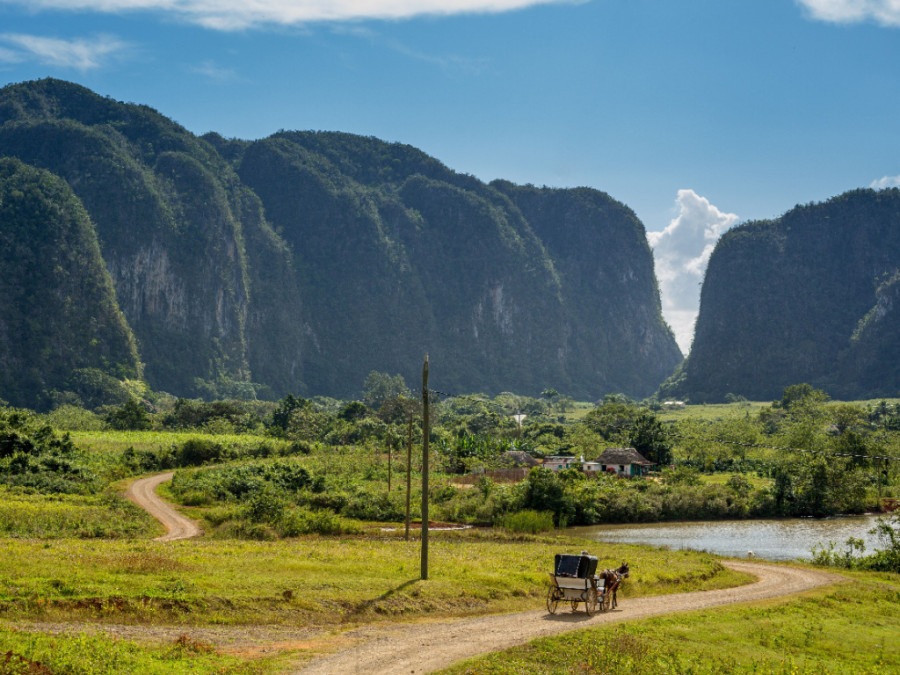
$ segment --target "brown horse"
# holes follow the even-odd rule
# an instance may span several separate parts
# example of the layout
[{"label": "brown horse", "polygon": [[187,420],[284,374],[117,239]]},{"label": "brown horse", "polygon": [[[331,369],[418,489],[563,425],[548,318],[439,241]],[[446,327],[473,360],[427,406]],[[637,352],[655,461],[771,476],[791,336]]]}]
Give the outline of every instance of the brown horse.
[{"label": "brown horse", "polygon": [[617,590],[624,579],[628,577],[630,572],[628,563],[623,562],[622,565],[614,570],[606,569],[599,575],[604,580],[605,592],[604,596],[606,608],[611,609],[617,607]]}]

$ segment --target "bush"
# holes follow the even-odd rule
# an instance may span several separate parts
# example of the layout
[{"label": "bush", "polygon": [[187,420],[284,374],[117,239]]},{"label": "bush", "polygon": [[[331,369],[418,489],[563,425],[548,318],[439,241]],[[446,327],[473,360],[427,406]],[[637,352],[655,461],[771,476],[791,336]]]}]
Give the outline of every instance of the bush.
[{"label": "bush", "polygon": [[321,510],[310,510],[302,508],[297,508],[286,512],[277,525],[277,530],[282,537],[294,537],[306,534],[332,535],[353,534],[361,531],[358,525],[344,519],[329,511]]},{"label": "bush", "polygon": [[255,523],[274,523],[280,520],[284,514],[286,501],[283,493],[268,485],[252,494],[247,503],[247,512],[251,521]]},{"label": "bush", "polygon": [[554,513],[547,511],[540,512],[531,510],[526,510],[508,514],[500,520],[500,527],[511,532],[535,534],[541,532],[545,532],[553,529],[554,525]]},{"label": "bush", "polygon": [[176,461],[179,466],[196,466],[221,461],[225,456],[225,448],[220,444],[211,440],[202,438],[193,438],[184,442],[177,451],[176,456]]}]

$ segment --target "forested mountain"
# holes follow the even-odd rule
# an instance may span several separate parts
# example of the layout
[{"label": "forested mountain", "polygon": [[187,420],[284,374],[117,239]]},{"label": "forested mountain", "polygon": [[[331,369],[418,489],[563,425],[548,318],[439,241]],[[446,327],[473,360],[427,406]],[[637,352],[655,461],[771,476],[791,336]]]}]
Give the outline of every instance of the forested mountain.
[{"label": "forested mountain", "polygon": [[[453,392],[511,390],[536,394],[547,386],[583,399],[618,390],[639,397],[650,393],[682,358],[663,319],[644,228],[630,210],[598,191],[537,189],[498,182],[490,185],[451,170],[413,147],[340,133],[284,132],[256,142],[224,139],[213,133],[200,139],[148,107],[117,102],[65,81],[41,80],[0,89],[0,157],[16,157],[15,169],[37,185],[56,185],[41,194],[65,201],[57,209],[81,210],[77,227],[94,235],[100,263],[80,268],[83,285],[114,287],[103,301],[118,313],[124,339],[134,336],[145,380],[154,388],[185,396],[320,394],[345,397],[356,395],[370,370],[399,373],[414,383],[425,352],[431,355],[435,385]],[[48,343],[39,361],[27,356],[5,357],[10,365],[0,396],[20,405],[43,405],[67,391],[65,371],[79,368],[117,378],[138,376],[135,352],[129,363],[70,344],[79,362],[58,361],[59,376],[18,389],[10,387],[21,367],[43,372],[69,333],[44,317],[51,307],[30,301],[56,284],[54,238],[30,238],[29,254],[47,268],[43,277],[22,276],[23,294],[0,297],[3,311],[40,325]],[[27,244],[16,233],[29,226],[4,213],[0,228],[6,246]],[[86,324],[99,332],[100,300],[79,299]],[[22,325],[0,324],[9,344],[28,339]]]},{"label": "forested mountain", "polygon": [[140,367],[134,337],[116,303],[113,285],[103,263],[93,224],[68,185],[48,172],[29,167],[14,159],[0,159],[0,336],[0,395],[9,400],[41,402],[42,392],[74,390],[89,398],[99,378],[137,379]]},{"label": "forested mountain", "polygon": [[755,400],[778,399],[786,386],[806,381],[840,399],[897,396],[900,384],[900,189],[852,191],[824,203],[797,207],[775,221],[748,222],[725,233],[711,256],[702,290],[700,310],[691,354],[676,374],[661,388],[661,394],[686,397],[693,401],[720,401],[729,393]]}]

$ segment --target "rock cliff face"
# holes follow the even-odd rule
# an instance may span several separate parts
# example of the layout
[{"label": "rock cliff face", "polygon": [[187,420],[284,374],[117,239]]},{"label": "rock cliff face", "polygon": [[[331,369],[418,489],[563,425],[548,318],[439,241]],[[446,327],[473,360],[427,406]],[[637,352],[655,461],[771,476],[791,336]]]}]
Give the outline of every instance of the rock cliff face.
[{"label": "rock cliff face", "polygon": [[63,178],[89,213],[120,309],[137,340],[148,384],[181,395],[356,395],[370,370],[398,373],[415,382],[424,353],[429,353],[441,386],[452,393],[511,390],[534,394],[549,386],[583,399],[618,390],[636,396],[648,395],[681,359],[673,338],[662,320],[651,258],[643,228],[631,211],[594,190],[537,190],[500,182],[490,185],[454,172],[410,146],[336,133],[282,133],[256,142],[228,141],[212,133],[200,139],[147,107],[116,103],[69,83],[45,79],[0,90],[0,153]]},{"label": "rock cliff face", "polygon": [[844,194],[825,203],[798,207],[774,221],[747,223],[724,234],[711,257],[701,296],[701,307],[691,354],[680,370],[662,389],[663,393],[697,400],[720,401],[728,392],[761,401],[780,397],[785,387],[806,381],[840,399],[895,396],[900,388],[900,338],[897,305],[900,258],[900,189],[882,191],[860,190]]},{"label": "rock cliff face", "polygon": [[137,378],[141,372],[134,337],[117,305],[112,282],[104,267],[94,227],[83,207],[65,182],[49,173],[25,165],[13,159],[0,159],[0,342],[0,396],[13,404],[29,403],[42,408],[53,403],[54,392],[83,388],[85,382],[107,373],[107,377]]}]

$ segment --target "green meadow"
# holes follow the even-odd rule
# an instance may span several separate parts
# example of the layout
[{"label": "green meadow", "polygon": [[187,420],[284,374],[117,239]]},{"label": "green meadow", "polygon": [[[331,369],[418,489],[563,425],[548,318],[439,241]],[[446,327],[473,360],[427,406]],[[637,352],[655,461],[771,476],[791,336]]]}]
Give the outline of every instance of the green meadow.
[{"label": "green meadow", "polygon": [[458,664],[442,672],[448,675],[485,675],[599,673],[613,675],[718,675],[722,673],[796,675],[882,675],[900,672],[900,615],[896,612],[900,599],[900,575],[868,575],[790,598],[674,615],[584,630],[553,637]]}]

